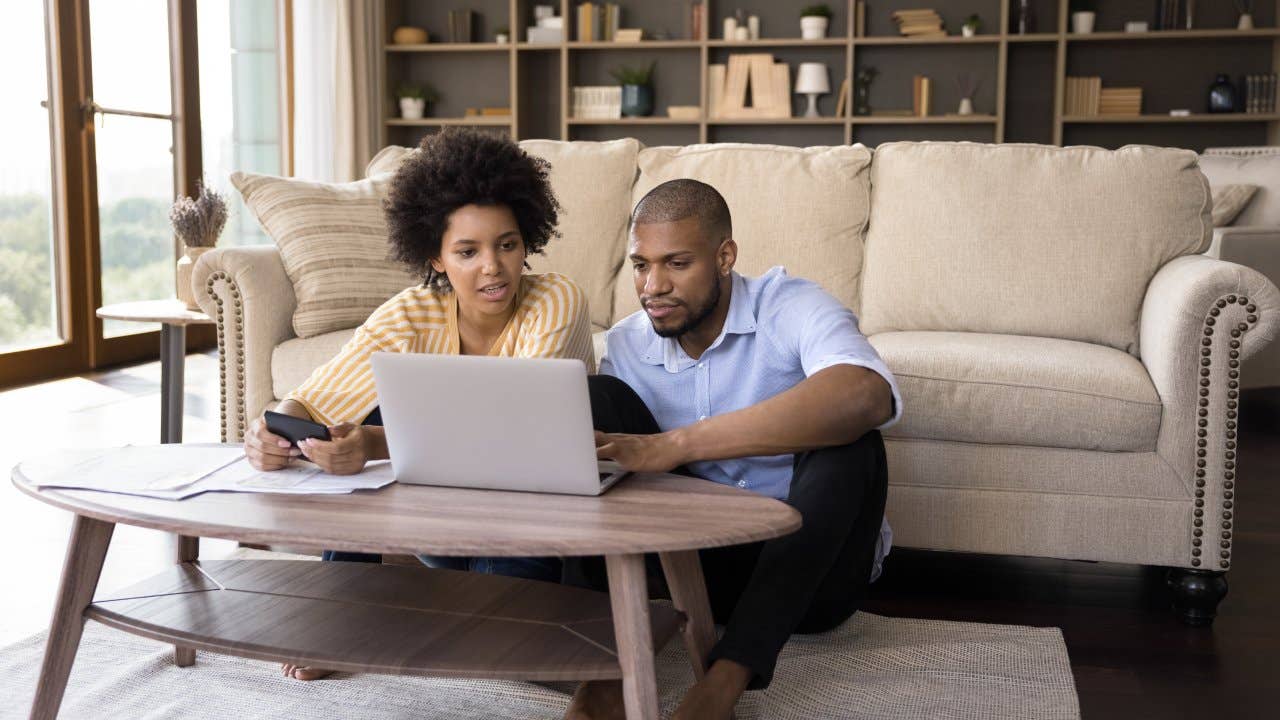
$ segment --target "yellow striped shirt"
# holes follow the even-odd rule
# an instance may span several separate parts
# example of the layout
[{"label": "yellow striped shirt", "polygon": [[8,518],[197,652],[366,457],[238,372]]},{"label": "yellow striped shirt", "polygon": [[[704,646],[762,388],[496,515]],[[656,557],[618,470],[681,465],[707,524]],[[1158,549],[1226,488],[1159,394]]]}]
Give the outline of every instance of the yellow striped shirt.
[{"label": "yellow striped shirt", "polygon": [[[302,403],[316,421],[331,425],[344,421],[359,423],[378,405],[370,360],[372,352],[396,352],[460,354],[457,295],[417,285],[407,289],[387,301],[370,316],[336,356],[315,370],[307,380],[285,398]],[[488,354],[492,356],[527,358],[579,358],[586,364],[589,372],[594,372],[594,361],[586,295],[574,282],[561,274],[522,274],[515,299],[516,310]]]}]

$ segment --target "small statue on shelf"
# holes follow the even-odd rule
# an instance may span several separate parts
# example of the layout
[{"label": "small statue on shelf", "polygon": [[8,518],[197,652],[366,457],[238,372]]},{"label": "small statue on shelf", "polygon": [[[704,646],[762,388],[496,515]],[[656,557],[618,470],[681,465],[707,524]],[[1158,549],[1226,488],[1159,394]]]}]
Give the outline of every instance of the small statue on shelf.
[{"label": "small statue on shelf", "polygon": [[858,116],[865,116],[870,115],[869,94],[870,85],[878,75],[878,70],[874,67],[867,66],[860,69],[855,73],[853,115]]}]

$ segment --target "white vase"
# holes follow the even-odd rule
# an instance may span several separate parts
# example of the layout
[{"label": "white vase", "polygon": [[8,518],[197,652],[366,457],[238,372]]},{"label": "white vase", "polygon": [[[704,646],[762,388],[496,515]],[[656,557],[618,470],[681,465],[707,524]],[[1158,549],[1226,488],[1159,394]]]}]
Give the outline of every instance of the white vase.
[{"label": "white vase", "polygon": [[801,31],[803,39],[820,39],[825,38],[829,22],[828,18],[821,16],[806,16],[800,18]]},{"label": "white vase", "polygon": [[975,112],[971,98],[962,98],[959,105],[958,112],[959,115],[971,115]]},{"label": "white vase", "polygon": [[213,249],[212,247],[185,247],[183,256],[177,261],[176,268],[175,288],[177,298],[185,304],[188,309],[198,311],[200,307],[196,301],[194,291],[191,285],[193,268],[195,263],[201,255]]},{"label": "white vase", "polygon": [[1240,15],[1237,26],[1237,29],[1242,30],[1250,30],[1255,28],[1253,17],[1251,13],[1244,13]]},{"label": "white vase", "polygon": [[968,25],[964,25],[962,28],[962,36],[968,38],[974,37],[976,34],[976,27]]},{"label": "white vase", "polygon": [[402,119],[423,119],[425,111],[425,99],[403,97],[399,99],[401,114]]},{"label": "white vase", "polygon": [[1089,34],[1093,32],[1096,17],[1096,13],[1091,11],[1082,11],[1072,13],[1071,17],[1072,27],[1072,32],[1076,34]]},{"label": "white vase", "polygon": [[504,44],[508,42],[509,38],[508,34],[499,33],[495,35],[495,42],[499,44]]}]

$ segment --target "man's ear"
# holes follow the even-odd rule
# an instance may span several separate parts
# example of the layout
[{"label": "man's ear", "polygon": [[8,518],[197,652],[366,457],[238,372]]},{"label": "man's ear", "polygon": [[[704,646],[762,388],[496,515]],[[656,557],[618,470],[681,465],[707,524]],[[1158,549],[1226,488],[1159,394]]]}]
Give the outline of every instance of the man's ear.
[{"label": "man's ear", "polygon": [[737,252],[737,246],[735,241],[731,237],[727,237],[722,242],[717,252],[717,269],[719,274],[726,277],[732,270],[736,262]]}]

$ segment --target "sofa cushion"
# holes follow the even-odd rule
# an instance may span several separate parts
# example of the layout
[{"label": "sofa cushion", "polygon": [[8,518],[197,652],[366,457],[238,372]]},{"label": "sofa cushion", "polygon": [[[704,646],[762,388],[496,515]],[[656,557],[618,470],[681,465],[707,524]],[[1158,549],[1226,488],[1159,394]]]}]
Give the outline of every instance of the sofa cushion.
[{"label": "sofa cushion", "polygon": [[1259,189],[1232,224],[1239,226],[1265,225],[1272,226],[1280,225],[1280,153],[1243,156],[1221,155],[1204,155],[1199,158],[1200,167],[1212,186],[1239,184],[1256,185]]},{"label": "sofa cushion", "polygon": [[374,309],[401,290],[419,281],[400,264],[389,258],[388,234],[381,204],[392,176],[384,174],[351,183],[323,183],[238,172],[232,174],[231,181],[243,197],[245,204],[279,248],[285,271],[293,285],[297,303],[293,316],[293,330],[298,337],[306,338],[361,324]]},{"label": "sofa cushion", "polygon": [[[609,328],[613,307],[613,282],[622,261],[627,225],[631,208],[630,192],[635,176],[639,142],[632,138],[605,142],[529,140],[520,142],[520,147],[533,156],[545,159],[551,164],[550,180],[557,199],[563,208],[558,228],[562,237],[551,240],[540,255],[532,256],[527,260],[535,273],[558,272],[576,281],[587,294],[592,324],[597,331]],[[368,173],[394,172],[413,149],[391,145],[374,156],[367,169]]]},{"label": "sofa cushion", "polygon": [[[812,280],[856,311],[857,286],[861,266],[869,198],[868,169],[871,154],[863,145],[801,148],[766,145],[722,143],[718,144],[647,148],[640,152],[638,160],[640,174],[631,195],[631,208],[656,185],[672,179],[693,178],[714,186],[725,198],[731,211],[734,237],[740,249],[736,269],[744,275],[755,276],[778,264],[786,267],[788,274]],[[614,293],[614,322],[639,309],[629,264],[623,261]]]},{"label": "sofa cushion", "polygon": [[1211,186],[1211,193],[1213,202],[1212,213],[1212,223],[1214,228],[1224,227],[1232,224],[1259,189],[1254,185],[1230,184],[1224,185]]},{"label": "sofa cushion", "polygon": [[1137,354],[1139,314],[1147,285],[1160,267],[1174,258],[1207,249],[1211,236],[1209,188],[1190,151],[1133,145],[1114,151],[1088,147],[1060,148],[1036,145],[923,142],[883,144],[876,149],[871,172],[872,202],[863,273],[860,320],[865,333],[914,330],[983,332],[1051,337],[1095,343]]},{"label": "sofa cushion", "polygon": [[355,328],[348,328],[308,338],[295,338],[284,342],[274,348],[272,352],[271,369],[273,394],[276,399],[283,398],[307,379],[316,368],[334,357],[345,344],[355,334]]},{"label": "sofa cushion", "polygon": [[1155,448],[1163,405],[1145,369],[1137,359],[1121,351],[1097,345],[1057,339],[1007,335],[943,332],[888,332],[868,337],[897,379],[907,412],[885,435],[892,437],[1105,451],[1149,451]]}]

